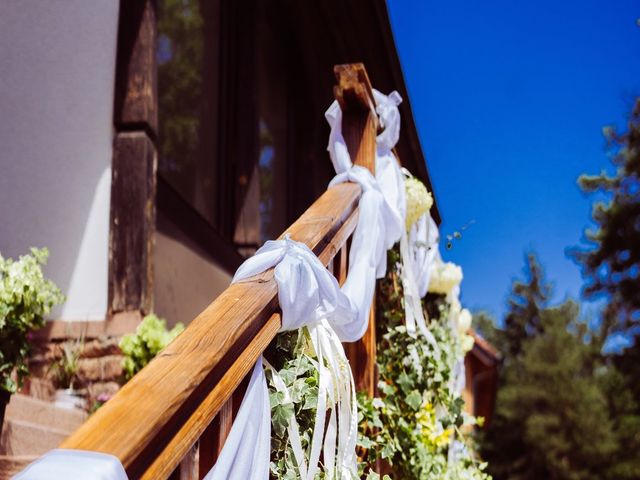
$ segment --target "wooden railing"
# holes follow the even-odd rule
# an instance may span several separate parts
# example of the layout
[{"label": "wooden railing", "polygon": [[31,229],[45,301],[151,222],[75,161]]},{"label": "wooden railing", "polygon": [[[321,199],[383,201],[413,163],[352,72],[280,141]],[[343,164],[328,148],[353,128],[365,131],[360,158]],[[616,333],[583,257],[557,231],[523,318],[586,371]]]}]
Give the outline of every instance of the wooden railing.
[{"label": "wooden railing", "polygon": [[[247,281],[231,285],[188,325],[184,332],[62,444],[61,448],[89,450],[112,454],[120,459],[130,479],[157,479],[166,478],[201,479],[214,464],[231,427],[234,414],[243,393],[243,380],[279,330],[281,321],[272,269]],[[331,187],[286,231],[292,238],[309,246],[342,284],[346,277],[349,239],[357,224],[360,187],[350,182]],[[343,134],[354,163],[374,170],[377,124],[371,87],[364,67],[360,64],[335,66],[337,84],[333,93],[343,109]],[[375,328],[372,308],[369,330],[361,341],[346,346],[358,388],[373,393],[375,382]]]}]

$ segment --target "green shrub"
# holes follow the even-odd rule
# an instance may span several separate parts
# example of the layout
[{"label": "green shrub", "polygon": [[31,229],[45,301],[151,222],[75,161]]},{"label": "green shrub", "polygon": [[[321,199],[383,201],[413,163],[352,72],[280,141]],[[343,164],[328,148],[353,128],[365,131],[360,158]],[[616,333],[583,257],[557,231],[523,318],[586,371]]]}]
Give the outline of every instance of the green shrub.
[{"label": "green shrub", "polygon": [[[10,258],[4,259],[0,254],[0,388],[10,393],[15,393],[29,373],[27,360],[30,349],[30,333],[45,325],[45,317],[53,306],[64,302],[64,296],[52,281],[45,279],[41,267],[46,263],[49,253],[46,248],[40,249],[32,248],[30,254],[21,256],[17,262]],[[16,370],[16,379],[12,378],[12,372]]]},{"label": "green shrub", "polygon": [[125,356],[123,363],[123,367],[126,381],[132,377],[146,365],[162,350],[184,330],[183,324],[179,323],[170,331],[166,328],[166,320],[157,317],[154,313],[146,316],[138,326],[135,333],[126,335],[122,338],[119,344],[120,348]]}]

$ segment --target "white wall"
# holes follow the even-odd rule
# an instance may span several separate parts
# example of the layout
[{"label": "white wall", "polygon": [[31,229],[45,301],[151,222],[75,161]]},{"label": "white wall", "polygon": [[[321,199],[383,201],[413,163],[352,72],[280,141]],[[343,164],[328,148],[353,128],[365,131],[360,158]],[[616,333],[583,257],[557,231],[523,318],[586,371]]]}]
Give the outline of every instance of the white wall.
[{"label": "white wall", "polygon": [[113,98],[118,10],[119,0],[0,0],[0,254],[13,257],[28,251],[30,246],[48,246],[51,256],[45,271],[69,297],[64,306],[53,313],[51,317],[69,320],[95,320],[104,318],[107,304],[108,232]]}]

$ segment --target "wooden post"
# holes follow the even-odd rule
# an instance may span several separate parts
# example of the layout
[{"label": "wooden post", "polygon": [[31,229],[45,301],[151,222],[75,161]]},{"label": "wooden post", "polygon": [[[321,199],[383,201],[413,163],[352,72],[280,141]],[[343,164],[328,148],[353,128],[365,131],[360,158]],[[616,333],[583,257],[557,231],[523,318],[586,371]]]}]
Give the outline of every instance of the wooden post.
[{"label": "wooden post", "polygon": [[[334,95],[341,107],[343,115],[342,132],[353,163],[367,168],[375,175],[375,162],[377,123],[377,117],[375,113],[375,104],[369,79],[362,63],[334,66],[334,72],[338,83],[334,88]],[[375,297],[369,315],[369,326],[364,336],[360,341],[346,344],[346,350],[352,367],[357,391],[366,391],[372,398],[377,383],[376,366],[375,303]]]},{"label": "wooden post", "polygon": [[116,69],[114,113],[114,124],[116,131],[113,150],[109,253],[109,293],[108,314],[110,318],[129,317],[140,318],[153,309],[153,242],[155,230],[155,207],[157,152],[155,141],[157,126],[157,87],[155,54],[156,34],[156,9],[154,0],[121,1]]}]

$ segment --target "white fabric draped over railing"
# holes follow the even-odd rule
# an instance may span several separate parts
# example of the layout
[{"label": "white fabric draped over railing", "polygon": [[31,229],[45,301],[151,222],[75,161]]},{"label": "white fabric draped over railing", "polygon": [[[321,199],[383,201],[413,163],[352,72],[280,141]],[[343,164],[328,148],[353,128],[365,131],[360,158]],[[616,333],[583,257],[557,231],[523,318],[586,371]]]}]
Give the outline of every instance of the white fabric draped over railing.
[{"label": "white fabric draped over railing", "polygon": [[[357,474],[355,450],[357,434],[357,414],[353,379],[341,342],[360,340],[367,328],[369,311],[374,294],[376,278],[385,277],[388,250],[400,240],[402,258],[401,275],[407,296],[405,303],[408,330],[415,332],[416,322],[422,334],[433,337],[426,327],[420,302],[426,291],[437,249],[438,233],[436,225],[427,212],[407,234],[405,225],[406,207],[404,175],[392,150],[398,141],[400,129],[399,105],[402,100],[397,91],[386,96],[375,90],[376,111],[383,130],[376,138],[376,176],[363,167],[353,165],[342,133],[342,113],[337,101],[331,105],[325,115],[331,128],[328,149],[336,174],[329,186],[348,181],[358,183],[362,188],[358,222],[353,234],[347,279],[342,287],[308,247],[285,236],[283,240],[269,241],[239,267],[232,282],[243,281],[273,267],[282,315],[282,332],[308,326],[317,358],[320,382],[317,412],[308,461],[304,458],[295,417],[289,424],[288,430],[301,479],[312,480],[318,471],[320,455],[329,478],[333,478],[334,466],[339,479],[353,478]],[[268,480],[271,431],[271,417],[268,390],[261,357],[253,369],[248,387],[234,423],[216,464],[205,478],[209,480]],[[68,461],[64,471],[45,477],[54,479],[79,478],[113,480],[127,479],[124,470],[115,457],[96,454],[93,470],[75,464],[73,458],[85,458],[85,454],[94,452],[64,451]],[[43,478],[36,473],[51,464],[59,464],[60,451],[52,451],[16,477],[25,480]],[[276,389],[286,388],[273,369]],[[89,475],[99,465],[105,465],[101,474]]]}]

